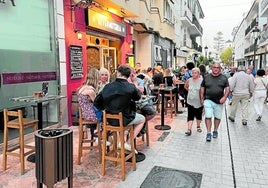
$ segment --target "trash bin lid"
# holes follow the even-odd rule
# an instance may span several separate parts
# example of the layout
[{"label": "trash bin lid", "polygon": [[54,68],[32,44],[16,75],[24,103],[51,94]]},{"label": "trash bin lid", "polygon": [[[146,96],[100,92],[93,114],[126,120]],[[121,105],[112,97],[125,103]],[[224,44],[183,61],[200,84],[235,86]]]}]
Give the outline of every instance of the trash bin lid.
[{"label": "trash bin lid", "polygon": [[70,129],[49,129],[45,130],[39,130],[35,132],[35,136],[41,137],[44,138],[54,138],[66,135],[68,133],[72,132],[72,130]]}]

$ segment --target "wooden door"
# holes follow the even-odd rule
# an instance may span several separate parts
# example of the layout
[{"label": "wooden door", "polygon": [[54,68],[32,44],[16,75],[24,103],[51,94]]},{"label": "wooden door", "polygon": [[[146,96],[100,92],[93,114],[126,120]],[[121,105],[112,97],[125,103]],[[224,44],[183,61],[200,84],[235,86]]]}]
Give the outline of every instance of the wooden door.
[{"label": "wooden door", "polygon": [[87,64],[88,70],[91,68],[95,68],[100,69],[100,51],[98,47],[90,46],[88,46],[87,49]]}]

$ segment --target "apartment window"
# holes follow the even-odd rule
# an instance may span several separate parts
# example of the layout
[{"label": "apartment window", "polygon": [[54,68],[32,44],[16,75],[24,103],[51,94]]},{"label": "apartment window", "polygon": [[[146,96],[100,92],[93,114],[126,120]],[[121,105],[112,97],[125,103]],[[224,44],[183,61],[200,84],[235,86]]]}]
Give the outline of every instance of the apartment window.
[{"label": "apartment window", "polygon": [[162,61],[162,59],[160,51],[161,51],[161,46],[156,45],[154,46],[155,52],[155,60],[158,61]]},{"label": "apartment window", "polygon": [[164,0],[164,19],[170,22],[170,23],[174,23],[174,18],[170,5],[169,1],[171,0]]}]

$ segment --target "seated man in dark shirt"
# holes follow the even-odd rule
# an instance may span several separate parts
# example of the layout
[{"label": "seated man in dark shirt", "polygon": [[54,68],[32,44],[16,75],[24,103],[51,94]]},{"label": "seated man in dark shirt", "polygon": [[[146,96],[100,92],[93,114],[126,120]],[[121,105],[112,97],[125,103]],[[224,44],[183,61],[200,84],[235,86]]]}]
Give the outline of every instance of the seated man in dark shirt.
[{"label": "seated man in dark shirt", "polygon": [[[134,84],[128,82],[127,78],[128,79],[131,73],[131,67],[123,65],[118,68],[116,81],[110,83],[105,86],[100,94],[96,98],[94,102],[94,106],[101,110],[106,110],[106,112],[114,114],[122,112],[123,116],[123,120],[124,126],[134,125],[134,138],[136,137],[142,128],[146,118],[142,115],[136,112],[136,106],[135,101],[138,101],[141,97],[141,93]],[[125,149],[130,150],[130,145],[127,140],[125,144]],[[116,126],[118,125],[117,122],[109,121],[110,124]]]},{"label": "seated man in dark shirt", "polygon": [[[155,117],[156,113],[156,112],[151,102],[150,104],[149,101],[145,101],[145,102],[138,103],[136,104],[137,108],[144,117],[145,115],[145,118],[146,122],[150,120]],[[139,89],[141,93],[146,94],[144,93],[145,91],[144,82],[136,73],[134,69],[130,69],[132,70],[131,75],[128,79],[129,82],[134,84],[135,85],[137,89]],[[146,133],[146,126],[144,125],[139,135],[137,136],[141,136],[141,135]]]}]

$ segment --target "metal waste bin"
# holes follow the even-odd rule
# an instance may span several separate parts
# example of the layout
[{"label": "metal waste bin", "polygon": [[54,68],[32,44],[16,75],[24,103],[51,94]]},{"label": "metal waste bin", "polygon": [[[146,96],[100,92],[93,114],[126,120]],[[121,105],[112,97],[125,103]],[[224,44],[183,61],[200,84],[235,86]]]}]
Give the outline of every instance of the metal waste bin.
[{"label": "metal waste bin", "polygon": [[69,129],[52,129],[48,130],[39,130],[35,132],[36,162],[36,169],[37,187],[43,187],[43,183],[49,188],[53,188],[54,184],[68,177],[68,187],[71,188],[73,187],[73,131]]}]

